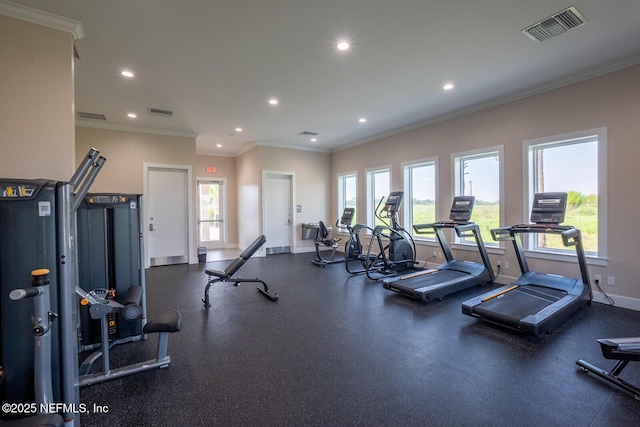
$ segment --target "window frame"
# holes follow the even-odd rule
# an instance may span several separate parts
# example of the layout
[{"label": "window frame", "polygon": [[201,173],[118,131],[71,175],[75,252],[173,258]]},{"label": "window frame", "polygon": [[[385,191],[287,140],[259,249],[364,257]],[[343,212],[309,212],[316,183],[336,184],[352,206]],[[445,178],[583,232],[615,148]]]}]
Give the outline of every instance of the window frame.
[{"label": "window frame", "polygon": [[[533,158],[533,151],[537,147],[548,145],[548,147],[578,144],[582,141],[587,142],[594,137],[597,141],[597,153],[598,175],[597,181],[598,191],[598,248],[597,253],[590,252],[586,253],[588,264],[604,266],[608,265],[607,224],[607,209],[608,205],[607,194],[607,127],[601,127],[590,129],[523,141],[522,145],[523,177],[523,217],[524,223],[530,223],[530,213],[533,200],[535,178],[533,176],[535,169],[532,164]],[[526,256],[533,258],[550,259],[568,261],[573,261],[576,257],[575,252],[560,250],[534,248],[528,236],[523,236],[523,244]]]},{"label": "window frame", "polygon": [[427,166],[433,165],[434,171],[434,201],[436,216],[438,212],[439,189],[438,184],[438,157],[431,157],[402,163],[403,183],[403,188],[404,194],[402,224],[405,229],[410,233],[416,242],[422,241],[427,242],[436,242],[435,236],[423,235],[416,235],[413,231],[413,211],[412,207],[413,195],[413,184],[411,181],[411,171],[414,167]]},{"label": "window frame", "polygon": [[[461,174],[460,169],[460,161],[464,159],[476,159],[488,157],[494,155],[498,155],[498,173],[499,221],[498,223],[501,228],[504,224],[505,212],[505,204],[504,165],[504,144],[461,152],[451,154],[452,186],[452,197],[460,195],[462,190],[460,179]],[[482,234],[482,239],[487,249],[504,249],[504,241],[495,242],[490,235],[486,235]],[[475,249],[476,245],[474,241],[466,241],[458,237],[457,234],[453,233],[452,247],[462,248],[471,246]],[[473,215],[471,220],[475,222]]]}]

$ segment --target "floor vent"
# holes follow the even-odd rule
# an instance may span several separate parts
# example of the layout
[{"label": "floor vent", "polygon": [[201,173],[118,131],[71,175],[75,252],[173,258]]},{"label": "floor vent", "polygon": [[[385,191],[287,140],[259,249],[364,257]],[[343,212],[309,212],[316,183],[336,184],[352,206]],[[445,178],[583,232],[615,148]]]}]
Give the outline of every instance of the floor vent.
[{"label": "floor vent", "polygon": [[77,115],[81,118],[85,119],[102,120],[106,120],[106,118],[104,114],[95,113],[83,112],[77,112]]},{"label": "floor vent", "polygon": [[584,17],[579,13],[575,7],[572,6],[547,18],[522,30],[522,32],[534,41],[544,41],[564,33],[573,28],[583,25],[586,21]]},{"label": "floor vent", "polygon": [[174,112],[170,110],[161,109],[157,108],[149,107],[148,112],[152,115],[160,116],[165,117],[172,117],[174,113]]}]

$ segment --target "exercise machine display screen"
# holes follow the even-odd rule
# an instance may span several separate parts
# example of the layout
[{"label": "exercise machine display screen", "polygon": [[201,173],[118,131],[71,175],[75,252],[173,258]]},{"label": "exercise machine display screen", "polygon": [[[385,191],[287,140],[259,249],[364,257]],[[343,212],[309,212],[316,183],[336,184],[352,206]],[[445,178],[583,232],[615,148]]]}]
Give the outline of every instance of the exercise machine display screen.
[{"label": "exercise machine display screen", "polygon": [[399,211],[403,197],[403,192],[399,191],[395,191],[390,193],[386,201],[384,206],[383,211],[386,211],[390,213],[395,213]]},{"label": "exercise machine display screen", "polygon": [[531,222],[545,224],[559,224],[564,221],[567,201],[567,193],[561,192],[555,192],[551,193],[535,193],[531,213]]},{"label": "exercise machine display screen", "polygon": [[347,226],[351,225],[355,213],[355,209],[351,207],[348,207],[344,209],[340,222],[340,224]]},{"label": "exercise machine display screen", "polygon": [[453,202],[452,207],[450,213],[450,220],[461,222],[466,222],[470,221],[472,213],[475,200],[475,196],[455,196]]}]

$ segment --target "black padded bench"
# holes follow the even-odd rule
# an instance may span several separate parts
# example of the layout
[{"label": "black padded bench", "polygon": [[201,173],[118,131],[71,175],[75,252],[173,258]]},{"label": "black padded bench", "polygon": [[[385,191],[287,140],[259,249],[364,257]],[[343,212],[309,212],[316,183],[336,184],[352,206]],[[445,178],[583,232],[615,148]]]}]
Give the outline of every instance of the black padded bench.
[{"label": "black padded bench", "polygon": [[234,260],[222,271],[209,269],[205,269],[205,273],[209,276],[205,291],[203,302],[205,307],[211,307],[209,300],[209,290],[212,285],[219,282],[233,282],[233,286],[236,286],[240,283],[261,283],[263,288],[257,287],[257,290],[272,301],[276,301],[278,297],[277,293],[272,295],[269,290],[268,285],[263,281],[257,278],[253,279],[233,278],[233,276],[251,257],[266,241],[265,235],[261,235],[256,239]]},{"label": "black padded bench", "polygon": [[600,344],[602,353],[605,358],[611,360],[617,360],[616,364],[609,372],[583,360],[579,360],[575,363],[582,368],[585,372],[590,372],[628,392],[634,396],[636,400],[640,400],[640,388],[620,378],[621,371],[632,361],[640,361],[640,337],[630,337],[628,338],[617,338],[599,339],[596,341]]}]

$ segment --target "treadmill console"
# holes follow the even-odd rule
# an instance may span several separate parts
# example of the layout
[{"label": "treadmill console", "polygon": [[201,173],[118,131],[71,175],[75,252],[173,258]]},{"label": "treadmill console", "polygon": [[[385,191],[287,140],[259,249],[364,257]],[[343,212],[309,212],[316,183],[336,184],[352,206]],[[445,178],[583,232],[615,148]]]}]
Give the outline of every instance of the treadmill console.
[{"label": "treadmill console", "polygon": [[458,222],[466,222],[470,221],[474,204],[475,198],[474,196],[455,196],[453,202],[452,207],[450,213],[450,220]]},{"label": "treadmill console", "polygon": [[389,214],[393,214],[398,212],[400,208],[402,201],[404,193],[401,191],[395,191],[390,193],[388,197],[382,210],[384,212],[388,212]]},{"label": "treadmill console", "polygon": [[548,193],[535,193],[531,213],[531,222],[538,224],[559,224],[564,221],[567,199],[567,193],[561,192],[552,192]]},{"label": "treadmill console", "polygon": [[342,216],[340,220],[340,224],[345,226],[347,227],[351,225],[355,213],[355,209],[351,207],[348,207],[344,209]]}]

